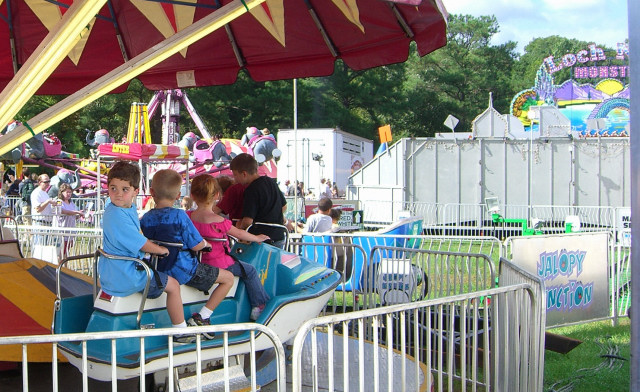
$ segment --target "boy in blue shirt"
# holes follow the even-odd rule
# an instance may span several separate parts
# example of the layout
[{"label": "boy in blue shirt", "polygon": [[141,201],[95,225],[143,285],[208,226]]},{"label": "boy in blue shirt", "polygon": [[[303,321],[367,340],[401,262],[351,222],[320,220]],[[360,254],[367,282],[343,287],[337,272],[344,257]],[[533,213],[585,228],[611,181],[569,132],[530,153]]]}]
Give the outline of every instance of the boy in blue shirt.
[{"label": "boy in blue shirt", "polygon": [[[162,255],[170,253],[167,248],[156,244],[150,241],[142,234],[136,208],[133,202],[139,191],[140,173],[138,166],[120,160],[110,169],[108,176],[108,192],[110,201],[105,208],[103,219],[103,248],[106,253],[119,256],[135,258],[142,258],[145,252]],[[137,263],[129,260],[120,260],[101,257],[98,270],[102,290],[107,294],[124,297],[144,290],[147,280],[147,275],[145,271],[136,268]],[[156,271],[157,279],[152,276],[147,298],[158,298],[163,292],[167,293],[166,305],[173,327],[180,328],[187,327],[185,320],[179,284],[177,280],[164,273]],[[192,334],[174,335],[174,343],[190,343],[195,342],[196,336]]]},{"label": "boy in blue shirt", "polygon": [[[164,169],[155,173],[152,180],[150,192],[156,204],[155,208],[145,213],[140,222],[144,236],[158,241],[183,244],[183,249],[169,248],[169,256],[159,260],[157,268],[177,280],[179,284],[185,284],[206,292],[211,288],[214,283],[219,283],[211,294],[209,299],[198,313],[194,313],[187,323],[192,326],[209,325],[212,312],[226,296],[233,286],[234,278],[231,272],[199,262],[194,253],[210,246],[201,236],[184,210],[173,208],[174,203],[180,196],[180,189],[182,185],[182,176],[174,170]],[[208,334],[203,335],[208,338],[213,338]]]}]

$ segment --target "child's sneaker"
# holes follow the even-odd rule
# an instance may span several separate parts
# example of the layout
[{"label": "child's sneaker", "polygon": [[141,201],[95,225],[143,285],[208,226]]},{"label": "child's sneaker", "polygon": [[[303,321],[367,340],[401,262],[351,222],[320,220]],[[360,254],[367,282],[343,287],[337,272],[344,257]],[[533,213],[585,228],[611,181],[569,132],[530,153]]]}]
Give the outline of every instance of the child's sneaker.
[{"label": "child's sneaker", "polygon": [[173,342],[177,344],[188,344],[195,343],[197,338],[195,334],[181,334],[177,335],[173,335]]},{"label": "child's sneaker", "polygon": [[[201,315],[198,313],[193,313],[191,319],[190,317],[187,321],[187,325],[190,326],[206,326],[210,325],[210,320],[209,318],[205,319],[202,319]],[[206,333],[206,332],[202,334],[205,338],[210,340],[214,338],[215,334],[212,332]]]},{"label": "child's sneaker", "polygon": [[259,318],[265,307],[265,304],[258,306],[252,308],[251,312],[250,317],[251,320],[255,321]]}]

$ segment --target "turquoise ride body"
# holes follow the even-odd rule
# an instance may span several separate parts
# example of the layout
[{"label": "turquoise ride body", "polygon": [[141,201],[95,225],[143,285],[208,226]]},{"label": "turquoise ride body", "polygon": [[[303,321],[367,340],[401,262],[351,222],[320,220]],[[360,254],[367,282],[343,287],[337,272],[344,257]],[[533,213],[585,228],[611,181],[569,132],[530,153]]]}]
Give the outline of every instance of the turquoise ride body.
[{"label": "turquoise ride body", "polygon": [[[288,304],[320,297],[329,291],[335,290],[341,278],[339,273],[324,266],[266,244],[235,244],[231,253],[240,260],[252,264],[256,269],[270,298],[257,322],[268,326],[272,317],[285,309]],[[54,333],[94,332],[135,330],[138,305],[127,312],[114,314],[94,307],[92,295],[62,299],[54,320]],[[223,324],[248,322],[251,309],[248,296],[243,282],[239,279],[234,295],[224,299],[211,316],[211,324]],[[118,366],[127,367],[139,367],[140,340],[136,338],[116,339],[116,347]],[[165,307],[159,306],[144,311],[140,325],[156,328],[168,328],[172,325]],[[88,359],[103,363],[109,363],[111,358],[111,340],[97,340],[87,342]],[[148,357],[166,356],[168,351],[168,341],[166,336],[145,338],[145,349]],[[209,296],[202,293],[201,300],[184,304],[185,318],[199,311]],[[59,345],[62,350],[77,355],[81,355],[82,348],[79,342],[64,342]],[[229,344],[244,342],[249,340],[249,332],[229,336]],[[203,349],[207,347],[218,347],[222,345],[222,334],[214,340],[202,340]],[[194,344],[173,347],[176,353],[193,349]],[[190,290],[196,289],[183,287],[183,294],[185,289]],[[95,302],[103,300],[99,298]]]}]

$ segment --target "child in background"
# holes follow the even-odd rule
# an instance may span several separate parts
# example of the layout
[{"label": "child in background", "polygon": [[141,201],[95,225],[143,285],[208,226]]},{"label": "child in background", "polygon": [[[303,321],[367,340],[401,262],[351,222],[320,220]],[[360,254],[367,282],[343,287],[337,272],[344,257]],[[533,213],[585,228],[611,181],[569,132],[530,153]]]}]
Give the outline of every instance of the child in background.
[{"label": "child in background", "polygon": [[[191,196],[197,205],[197,209],[187,212],[196,228],[206,238],[227,238],[227,233],[232,236],[244,241],[261,242],[270,238],[264,234],[254,235],[244,230],[239,229],[233,226],[231,221],[213,212],[212,208],[216,200],[220,197],[222,192],[215,178],[206,174],[195,176],[191,185]],[[217,242],[211,242],[212,251],[202,255],[201,262],[227,270],[244,280],[252,309],[250,318],[255,321],[261,314],[269,297],[262,285],[256,270],[251,264],[236,260],[230,256],[227,242]]]},{"label": "child in background", "polygon": [[[138,186],[140,182],[140,171],[138,167],[129,163],[121,161],[116,163],[108,173],[108,192],[110,201],[105,208],[103,220],[103,246],[106,253],[123,257],[142,258],[143,252],[164,255],[169,253],[168,249],[149,241],[141,232],[136,208],[133,202],[139,191]],[[103,291],[111,295],[124,297],[144,290],[147,280],[146,271],[137,269],[137,263],[133,261],[107,258],[101,256],[98,269],[100,283]],[[158,298],[163,292],[167,293],[166,305],[173,327],[180,328],[188,327],[185,322],[179,284],[177,280],[164,273],[156,271],[155,277],[151,279],[147,298]],[[181,334],[173,337],[175,343],[191,343],[196,340],[196,336],[192,334]]]},{"label": "child in background", "polygon": [[317,209],[318,211],[316,213],[309,216],[302,232],[306,233],[321,232],[329,232],[332,228],[332,219],[330,216],[330,212],[333,206],[332,201],[328,198],[324,197],[319,200]]},{"label": "child in background", "polygon": [[[210,317],[214,310],[226,296],[233,285],[233,275],[228,271],[204,264],[199,263],[195,253],[209,246],[196,229],[184,210],[173,208],[174,203],[180,196],[180,190],[182,183],[182,176],[174,170],[164,169],[155,173],[151,183],[150,192],[155,202],[155,208],[147,212],[142,218],[140,222],[144,236],[159,241],[184,244],[182,249],[170,247],[168,256],[158,261],[158,270],[164,272],[173,277],[181,284],[185,284],[205,292],[209,290],[215,282],[219,284],[211,294],[209,299],[198,313],[194,313],[186,323],[191,326],[210,325]],[[210,334],[202,334],[209,339],[214,337]]]},{"label": "child in background", "polygon": [[332,221],[331,232],[335,232],[339,231],[340,227],[339,222],[342,212],[343,211],[339,208],[331,208],[329,215],[330,216]]},{"label": "child in background", "polygon": [[192,199],[188,196],[184,196],[181,201],[180,203],[181,205],[181,209],[188,211],[193,209],[194,203]]}]

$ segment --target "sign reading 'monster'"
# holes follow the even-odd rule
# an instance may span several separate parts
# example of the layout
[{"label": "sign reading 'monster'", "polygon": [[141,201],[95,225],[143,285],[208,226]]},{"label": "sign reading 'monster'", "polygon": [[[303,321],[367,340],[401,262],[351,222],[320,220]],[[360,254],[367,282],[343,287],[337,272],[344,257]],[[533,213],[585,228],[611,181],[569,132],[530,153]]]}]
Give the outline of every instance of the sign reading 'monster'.
[{"label": "sign reading 'monster'", "polygon": [[541,278],[545,284],[545,298],[541,299],[546,304],[547,314],[547,327],[606,317],[609,313],[608,292],[608,233],[580,233],[576,234],[518,237],[512,238],[512,259],[514,263]]}]

